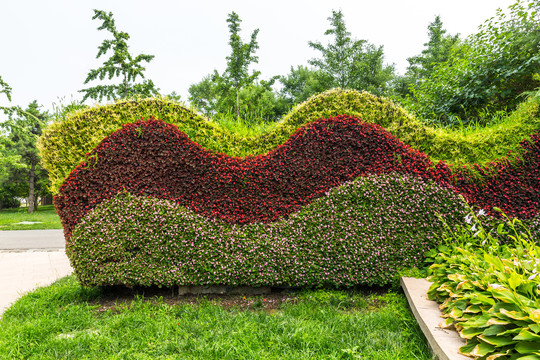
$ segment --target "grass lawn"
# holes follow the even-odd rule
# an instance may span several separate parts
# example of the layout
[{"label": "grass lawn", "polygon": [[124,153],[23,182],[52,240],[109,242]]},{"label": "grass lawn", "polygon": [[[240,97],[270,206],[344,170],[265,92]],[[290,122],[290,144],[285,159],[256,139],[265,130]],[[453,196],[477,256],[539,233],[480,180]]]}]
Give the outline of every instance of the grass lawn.
[{"label": "grass lawn", "polygon": [[[39,206],[37,211],[32,214],[27,214],[27,208],[23,207],[15,209],[3,209],[0,213],[0,230],[23,230],[46,229],[61,229],[62,227],[59,217],[56,213],[53,205],[47,205],[43,206]],[[40,222],[36,224],[24,224],[14,225],[21,222]]]},{"label": "grass lawn", "polygon": [[0,323],[0,359],[303,359],[432,359],[432,355],[403,295],[385,291],[375,293],[322,290],[272,294],[267,296],[234,296],[180,297],[172,295],[170,290],[155,290],[153,294],[135,295],[126,291],[82,288],[74,276],[68,276],[47,287],[26,295],[5,312]]}]

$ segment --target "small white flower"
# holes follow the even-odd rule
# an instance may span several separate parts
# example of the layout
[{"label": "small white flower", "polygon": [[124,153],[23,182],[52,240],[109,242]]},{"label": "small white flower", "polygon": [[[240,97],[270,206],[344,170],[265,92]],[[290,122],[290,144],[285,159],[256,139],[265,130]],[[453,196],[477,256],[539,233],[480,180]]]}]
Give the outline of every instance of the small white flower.
[{"label": "small white flower", "polygon": [[472,223],[471,222],[472,218],[473,217],[469,214],[465,216],[465,222],[468,224]]},{"label": "small white flower", "polygon": [[499,284],[490,284],[489,286],[493,288],[493,289],[497,289],[502,288],[504,289],[504,286]]},{"label": "small white flower", "polygon": [[527,278],[529,279],[527,280],[532,280],[539,275],[537,274],[533,274]]},{"label": "small white flower", "polygon": [[472,228],[471,226],[471,231],[476,231],[476,224],[473,224]]},{"label": "small white flower", "polygon": [[484,209],[480,209],[480,211],[478,213],[479,216],[485,216],[486,214],[485,210]]}]

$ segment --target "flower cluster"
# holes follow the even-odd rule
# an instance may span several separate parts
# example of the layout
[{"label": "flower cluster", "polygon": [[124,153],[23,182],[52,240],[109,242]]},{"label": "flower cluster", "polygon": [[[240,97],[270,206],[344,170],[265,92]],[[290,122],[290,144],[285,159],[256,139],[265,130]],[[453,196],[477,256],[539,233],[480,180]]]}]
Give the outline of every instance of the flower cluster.
[{"label": "flower cluster", "polygon": [[332,286],[380,285],[389,283],[397,270],[422,264],[424,252],[437,245],[444,228],[438,214],[450,225],[460,223],[467,211],[467,205],[456,193],[416,176],[393,174],[366,176],[339,186],[285,219],[270,223],[234,224],[202,216],[169,200],[138,196],[122,193],[98,205],[83,218],[75,228],[66,249],[78,278],[86,286],[109,285],[173,285]]},{"label": "flower cluster", "polygon": [[67,240],[78,221],[97,205],[123,191],[139,196],[149,196],[170,200],[208,218],[216,218],[232,224],[246,224],[258,222],[272,222],[296,212],[315,199],[321,197],[331,189],[361,176],[397,172],[433,180],[462,194],[469,203],[484,208],[490,213],[495,205],[511,216],[533,217],[540,207],[540,138],[538,134],[521,144],[524,149],[522,158],[513,161],[503,160],[491,163],[487,168],[476,167],[481,179],[474,178],[469,171],[440,162],[435,167],[426,155],[409,147],[378,125],[367,123],[348,116],[339,116],[334,118],[318,120],[299,129],[284,143],[265,155],[241,158],[210,152],[192,141],[174,126],[155,119],[143,120],[127,125],[103,140],[71,174],[61,187],[55,201],[56,208],[62,220]]}]

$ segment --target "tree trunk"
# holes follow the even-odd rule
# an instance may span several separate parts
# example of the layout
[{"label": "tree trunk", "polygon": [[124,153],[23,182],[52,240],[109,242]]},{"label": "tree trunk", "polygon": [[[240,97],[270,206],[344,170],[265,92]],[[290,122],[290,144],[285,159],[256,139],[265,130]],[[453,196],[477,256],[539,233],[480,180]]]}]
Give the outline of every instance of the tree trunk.
[{"label": "tree trunk", "polygon": [[32,210],[36,211],[38,210],[39,200],[39,196],[34,196],[34,209]]},{"label": "tree trunk", "polygon": [[128,94],[126,93],[128,93],[127,84],[127,75],[124,71],[124,98],[127,98]]},{"label": "tree trunk", "polygon": [[53,205],[53,199],[52,195],[46,195],[41,198],[41,205]]},{"label": "tree trunk", "polygon": [[32,161],[30,172],[29,181],[29,186],[28,207],[28,213],[33,213],[34,211],[34,202],[35,193],[34,195],[35,179],[35,165]]},{"label": "tree trunk", "polygon": [[237,120],[239,120],[239,90],[237,86],[236,91],[236,104]]}]

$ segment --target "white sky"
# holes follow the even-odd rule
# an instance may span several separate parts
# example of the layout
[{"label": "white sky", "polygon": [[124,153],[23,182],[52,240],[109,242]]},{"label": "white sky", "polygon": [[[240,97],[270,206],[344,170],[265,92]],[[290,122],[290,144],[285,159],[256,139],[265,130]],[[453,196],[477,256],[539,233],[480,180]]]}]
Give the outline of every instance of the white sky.
[{"label": "white sky", "polygon": [[[365,39],[376,45],[383,45],[387,63],[394,63],[399,73],[403,73],[408,64],[406,59],[420,53],[427,38],[427,26],[439,14],[449,34],[460,33],[462,37],[476,32],[478,25],[494,15],[497,8],[506,8],[515,0],[287,0],[258,1],[238,0],[152,0],[0,0],[0,75],[13,89],[11,105],[25,106],[35,99],[48,110],[63,97],[66,103],[72,98],[81,100],[82,94],[76,91],[85,87],[83,83],[89,70],[100,66],[107,57],[96,58],[98,47],[105,38],[111,38],[107,31],[96,31],[102,21],[92,20],[93,8],[113,12],[117,27],[131,36],[128,42],[132,56],[142,53],[155,55],[154,60],[147,65],[146,77],[153,80],[164,95],[176,90],[186,102],[189,87],[214,70],[223,71],[229,51],[226,15],[234,10],[241,18],[242,38],[247,42],[252,31],[259,27],[259,63],[253,67],[262,72],[261,79],[287,74],[292,66],[307,65],[307,60],[320,54],[308,47],[308,41],[318,41],[326,45],[329,37],[324,35],[332,9],[342,10],[348,30],[354,39]],[[2,95],[0,104],[8,105],[6,98]]]}]

